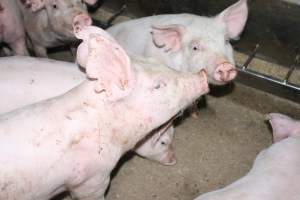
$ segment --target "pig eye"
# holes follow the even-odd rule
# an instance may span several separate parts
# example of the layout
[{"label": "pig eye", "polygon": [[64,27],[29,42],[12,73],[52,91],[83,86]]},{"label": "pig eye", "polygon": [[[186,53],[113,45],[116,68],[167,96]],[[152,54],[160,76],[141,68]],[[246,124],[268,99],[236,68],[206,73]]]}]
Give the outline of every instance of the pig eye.
[{"label": "pig eye", "polygon": [[199,51],[201,49],[197,46],[194,46],[192,47],[193,51]]},{"label": "pig eye", "polygon": [[165,145],[167,144],[163,141],[161,141],[161,145]]},{"label": "pig eye", "polygon": [[159,89],[161,87],[160,84],[158,84],[153,88],[155,89]]},{"label": "pig eye", "polygon": [[164,80],[158,80],[158,82],[154,85],[153,89],[156,90],[160,89],[168,85],[167,84]]},{"label": "pig eye", "polygon": [[57,9],[57,5],[55,4],[53,4],[53,8],[56,9]]},{"label": "pig eye", "polygon": [[201,45],[197,43],[193,43],[192,45],[191,43],[191,47],[194,52],[201,51],[205,49],[201,46]]}]

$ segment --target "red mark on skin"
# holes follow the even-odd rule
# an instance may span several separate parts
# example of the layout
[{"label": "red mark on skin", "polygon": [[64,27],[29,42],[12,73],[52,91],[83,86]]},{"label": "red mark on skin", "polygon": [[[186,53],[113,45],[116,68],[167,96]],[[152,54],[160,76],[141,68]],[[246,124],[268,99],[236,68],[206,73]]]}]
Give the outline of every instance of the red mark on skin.
[{"label": "red mark on skin", "polygon": [[4,8],[2,4],[0,2],[0,12],[3,12],[4,10]]}]

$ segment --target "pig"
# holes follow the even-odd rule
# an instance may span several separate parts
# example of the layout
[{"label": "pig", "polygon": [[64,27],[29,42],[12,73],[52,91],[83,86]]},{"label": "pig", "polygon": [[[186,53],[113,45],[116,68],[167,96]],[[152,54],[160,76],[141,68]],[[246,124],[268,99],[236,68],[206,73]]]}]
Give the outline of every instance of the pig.
[{"label": "pig", "polygon": [[245,176],[231,184],[221,189],[201,195],[194,200],[262,200],[260,199],[269,200],[296,200],[300,199],[300,127],[300,122],[278,113],[272,113],[267,116],[273,129],[273,137],[276,138],[276,142],[268,148],[260,152],[256,158],[253,166],[249,173]]},{"label": "pig", "polygon": [[99,28],[91,26],[77,28],[75,32],[76,37],[83,40],[77,51],[77,62],[86,70],[86,80],[79,85],[62,95],[24,107],[0,116],[0,199],[10,200],[15,199],[31,200],[33,199],[46,200],[66,190],[70,192],[73,199],[88,200],[104,199],[104,193],[109,183],[110,173],[122,155],[133,147],[152,130],[166,122],[200,96],[208,92],[208,83],[206,73],[202,71],[198,73],[180,73],[165,67],[154,67],[152,63],[145,60],[128,56],[122,48],[105,32]]},{"label": "pig", "polygon": [[96,0],[27,0],[19,0],[18,3],[24,19],[24,24],[28,35],[31,41],[33,50],[34,50],[36,56],[41,57],[47,57],[47,48],[65,45],[77,41],[73,33],[73,24],[87,25],[91,25],[92,21],[89,15],[88,15],[86,6],[83,2],[90,4],[96,3]]},{"label": "pig", "polygon": [[[7,44],[10,48],[12,50],[12,54],[17,55],[29,55],[26,44],[26,36],[23,22],[22,18],[21,13],[16,3],[16,0],[2,0],[0,3],[0,42],[3,42]],[[4,49],[6,53],[5,54],[11,53],[11,52],[6,49]]]},{"label": "pig", "polygon": [[110,34],[114,36],[119,43],[129,54],[142,55],[148,57],[154,57],[162,63],[176,70],[183,71],[197,72],[204,68],[208,73],[210,83],[221,85],[226,83],[232,80],[236,77],[237,73],[234,63],[232,46],[230,44],[230,40],[239,37],[246,23],[248,14],[247,0],[240,0],[214,17],[206,17],[189,14],[172,14],[158,15],[131,20],[117,24],[107,29]]},{"label": "pig", "polygon": [[[0,89],[1,93],[5,98],[0,103],[0,114],[6,113],[21,107],[63,94],[73,88],[77,86],[85,80],[85,74],[76,64],[44,58],[25,57],[19,56],[0,58]],[[177,164],[172,142],[174,135],[174,129],[172,128],[166,131],[166,127],[148,135],[141,141],[137,145],[133,150],[134,152],[143,157],[160,163],[164,165],[172,165]]]}]

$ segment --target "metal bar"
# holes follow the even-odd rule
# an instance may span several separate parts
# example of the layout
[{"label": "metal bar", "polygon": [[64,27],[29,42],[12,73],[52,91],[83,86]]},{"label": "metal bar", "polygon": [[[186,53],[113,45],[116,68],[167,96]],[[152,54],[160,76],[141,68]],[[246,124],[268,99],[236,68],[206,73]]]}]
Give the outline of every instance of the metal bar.
[{"label": "metal bar", "polygon": [[295,102],[300,103],[300,86],[292,83],[286,82],[282,80],[254,71],[250,69],[245,69],[244,70],[242,66],[237,66],[237,68],[239,72],[239,76],[237,77],[237,81],[250,86],[258,89],[284,98],[289,99]]},{"label": "metal bar", "polygon": [[286,84],[287,84],[290,77],[293,72],[298,64],[299,64],[300,56],[300,55],[296,55],[296,56],[294,60],[294,64],[290,66],[289,70],[283,82]]},{"label": "metal bar", "polygon": [[255,57],[256,54],[260,47],[260,45],[258,44],[256,44],[255,48],[248,57],[244,64],[242,66],[243,69],[246,69],[250,63]]}]

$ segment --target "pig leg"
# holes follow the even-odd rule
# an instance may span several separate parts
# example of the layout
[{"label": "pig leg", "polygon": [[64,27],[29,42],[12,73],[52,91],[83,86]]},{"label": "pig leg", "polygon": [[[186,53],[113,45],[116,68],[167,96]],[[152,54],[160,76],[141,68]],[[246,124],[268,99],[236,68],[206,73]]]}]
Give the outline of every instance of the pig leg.
[{"label": "pig leg", "polygon": [[70,193],[73,199],[84,200],[103,200],[105,199],[104,196],[105,191],[109,183],[109,177],[106,178],[101,176],[95,176],[93,177],[87,181],[79,185],[72,189],[70,189]]},{"label": "pig leg", "polygon": [[36,56],[39,57],[43,57],[47,58],[48,57],[47,54],[47,49],[44,47],[39,45],[33,44],[33,48]]},{"label": "pig leg", "polygon": [[29,53],[27,49],[26,44],[25,38],[20,38],[19,40],[15,41],[14,42],[9,44],[9,45],[16,55],[20,55],[29,56]]}]

